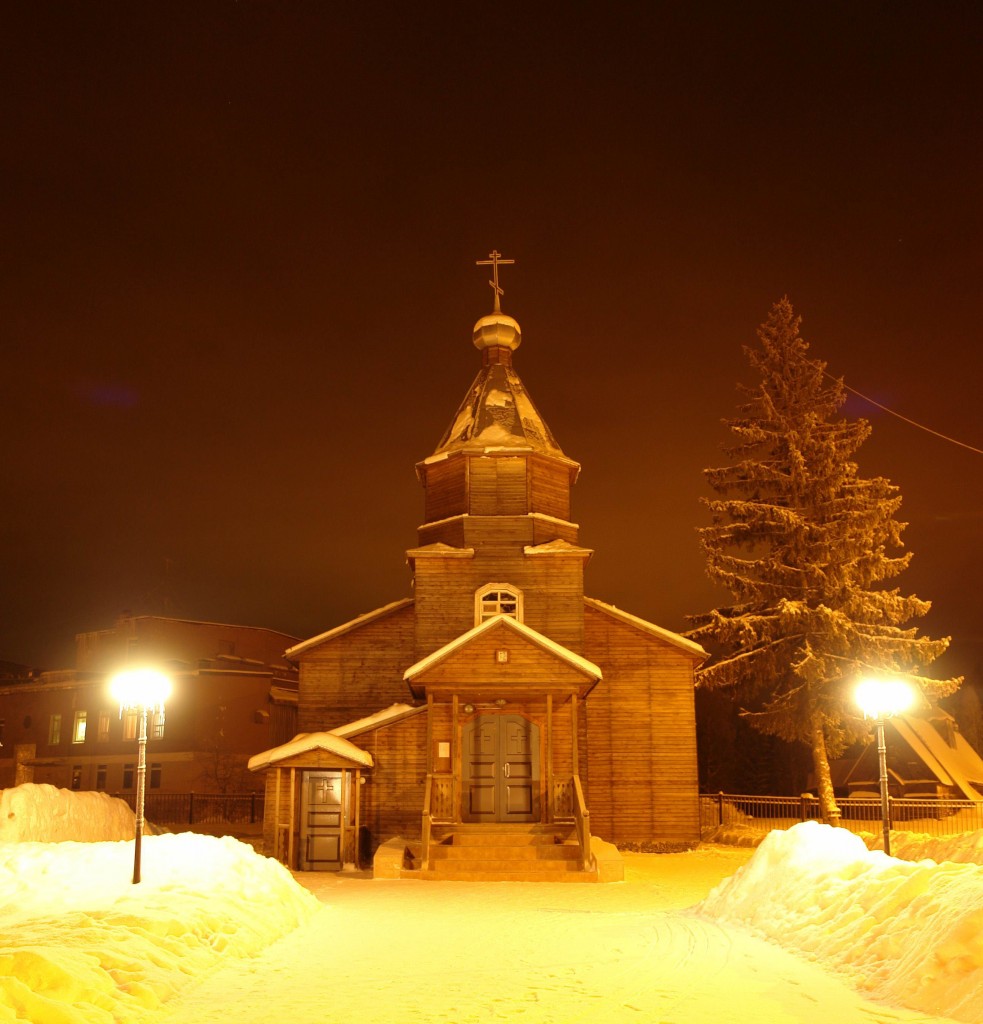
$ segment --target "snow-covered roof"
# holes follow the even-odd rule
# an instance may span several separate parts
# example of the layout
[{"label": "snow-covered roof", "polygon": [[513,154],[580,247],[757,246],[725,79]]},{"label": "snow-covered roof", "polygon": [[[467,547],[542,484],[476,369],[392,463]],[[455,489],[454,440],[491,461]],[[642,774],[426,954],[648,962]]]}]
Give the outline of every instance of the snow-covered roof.
[{"label": "snow-covered roof", "polygon": [[[442,542],[435,542],[426,545],[411,549],[406,552],[408,558],[427,557],[444,557],[473,558],[475,554],[474,548],[457,548]],[[425,525],[430,528],[440,524],[436,522],[429,522]],[[446,522],[450,520],[443,520],[439,522]]]},{"label": "snow-covered roof", "polygon": [[321,751],[333,754],[354,764],[372,768],[374,763],[371,755],[346,739],[331,732],[300,733],[287,743],[255,755],[249,759],[247,766],[253,772],[298,755]]},{"label": "snow-covered roof", "polygon": [[511,365],[511,358],[500,362],[489,362],[482,366],[450,425],[438,445],[431,459],[459,450],[505,451],[519,449],[540,452],[568,461]]},{"label": "snow-covered roof", "polygon": [[284,653],[287,658],[294,658],[313,647],[344,634],[385,616],[396,612],[412,604],[413,598],[405,598],[386,605],[378,609],[365,613],[343,624],[291,647]]},{"label": "snow-covered roof", "polygon": [[359,735],[425,711],[426,705],[416,707],[398,702],[383,710],[331,730],[332,734],[346,738]]},{"label": "snow-covered roof", "polygon": [[575,545],[561,538],[558,538],[548,542],[536,545],[528,545],[524,547],[524,554],[532,556],[547,555],[578,555],[589,559],[594,554],[593,550]]},{"label": "snow-covered roof", "polygon": [[604,602],[585,596],[584,600],[586,605],[608,615],[666,641],[694,657],[702,660],[709,656],[707,651],[699,644],[669,630],[665,629]]},{"label": "snow-covered roof", "polygon": [[598,680],[602,678],[601,669],[593,663],[510,616],[498,615],[489,618],[419,661],[405,671],[404,678],[408,683],[431,667],[467,645],[484,633],[496,627],[502,627],[510,629],[539,647],[567,663],[591,679]]},{"label": "snow-covered roof", "polygon": [[890,719],[891,724],[917,755],[943,784],[956,786],[968,800],[983,800],[983,795],[978,787],[983,783],[983,760],[959,732],[954,730],[952,735],[954,746],[938,731],[929,717],[923,717],[917,714],[906,714]]}]

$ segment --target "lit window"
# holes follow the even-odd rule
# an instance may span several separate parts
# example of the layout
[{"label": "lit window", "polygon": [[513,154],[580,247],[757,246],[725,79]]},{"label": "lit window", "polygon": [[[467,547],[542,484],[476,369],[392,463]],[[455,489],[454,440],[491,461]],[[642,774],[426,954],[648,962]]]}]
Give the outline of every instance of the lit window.
[{"label": "lit window", "polygon": [[161,782],[161,772],[162,768],[161,763],[150,763],[149,782],[150,788],[160,788]]},{"label": "lit window", "polygon": [[87,711],[76,711],[75,716],[72,742],[76,744],[84,743],[86,732]]},{"label": "lit window", "polygon": [[58,745],[61,740],[61,714],[51,714],[49,722],[49,732],[48,741],[49,745]]},{"label": "lit window", "polygon": [[476,625],[494,616],[505,615],[522,621],[522,593],[510,585],[491,584],[476,592],[476,613],[475,617]]},{"label": "lit window", "polygon": [[96,769],[96,776],[95,789],[98,791],[104,791],[106,788],[108,766],[104,764],[99,764]]},{"label": "lit window", "polygon": [[162,738],[164,734],[164,728],[165,718],[163,708],[159,708],[152,712],[149,730],[149,738],[156,739]]},{"label": "lit window", "polygon": [[108,742],[110,735],[110,730],[111,716],[109,711],[103,709],[99,714],[97,737],[97,742]]},{"label": "lit window", "polygon": [[131,763],[123,765],[122,790],[132,789],[134,785],[134,777],[135,765]]},{"label": "lit window", "polygon": [[137,738],[137,732],[139,713],[136,709],[127,709],[123,715],[123,740],[133,740]]}]

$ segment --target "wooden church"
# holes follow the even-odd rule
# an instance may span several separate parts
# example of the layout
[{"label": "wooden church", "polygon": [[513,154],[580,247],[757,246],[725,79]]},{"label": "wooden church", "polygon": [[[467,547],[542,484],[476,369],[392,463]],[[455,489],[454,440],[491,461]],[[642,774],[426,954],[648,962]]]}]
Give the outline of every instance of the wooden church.
[{"label": "wooden church", "polygon": [[632,843],[684,848],[699,840],[697,763],[694,711],[694,668],[707,656],[700,645],[584,594],[584,570],[593,552],[581,545],[569,498],[581,467],[561,449],[512,366],[521,338],[519,324],[500,310],[499,253],[492,253],[494,312],[478,320],[472,335],[482,366],[441,441],[416,467],[425,498],[417,546],[407,552],[413,594],[291,647],[286,656],[299,665],[298,727],[304,731],[289,743],[251,758],[250,769],[266,772],[265,835],[267,852],[298,870],[336,870],[354,864],[405,877],[597,879],[599,850]]}]

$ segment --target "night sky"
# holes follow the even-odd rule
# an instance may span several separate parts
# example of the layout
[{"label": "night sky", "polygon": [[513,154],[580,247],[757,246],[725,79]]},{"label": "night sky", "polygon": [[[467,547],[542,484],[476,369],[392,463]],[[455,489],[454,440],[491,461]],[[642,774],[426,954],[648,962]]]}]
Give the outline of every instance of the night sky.
[{"label": "night sky", "polygon": [[[495,248],[516,264],[502,269],[503,307],[524,330],[515,366],[564,451],[584,466],[573,500],[582,543],[597,550],[586,577],[588,593],[673,629],[728,597],[707,582],[695,529],[705,522],[703,468],[720,463],[740,380],[754,383],[742,353],[775,300],[790,296],[814,355],[855,389],[931,428],[981,449],[983,6],[975,2],[485,3],[25,2],[0,7],[2,143],[0,323],[4,361],[0,379],[0,658],[48,668],[72,665],[75,633],[110,626],[120,610],[262,626],[305,638],[411,592],[403,551],[415,544],[423,504],[413,465],[433,451],[480,365],[470,329],[491,307],[488,268],[473,265]],[[846,412],[870,418],[875,431],[858,456],[864,476],[884,475],[901,488],[913,562],[898,584],[935,604],[922,629],[954,640],[940,673],[983,666],[983,458],[852,398]]]}]

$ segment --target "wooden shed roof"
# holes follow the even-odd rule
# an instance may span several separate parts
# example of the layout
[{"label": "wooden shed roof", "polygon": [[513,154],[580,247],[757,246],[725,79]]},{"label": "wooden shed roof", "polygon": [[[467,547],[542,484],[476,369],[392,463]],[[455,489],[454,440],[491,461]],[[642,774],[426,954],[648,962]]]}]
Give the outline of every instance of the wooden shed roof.
[{"label": "wooden shed roof", "polygon": [[337,767],[373,767],[374,762],[371,755],[346,739],[331,732],[300,733],[289,742],[255,755],[249,759],[247,765],[250,771],[258,771],[285,761],[317,753],[325,753],[338,762]]}]

